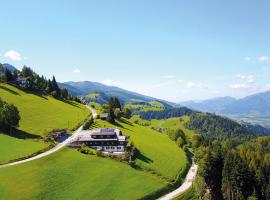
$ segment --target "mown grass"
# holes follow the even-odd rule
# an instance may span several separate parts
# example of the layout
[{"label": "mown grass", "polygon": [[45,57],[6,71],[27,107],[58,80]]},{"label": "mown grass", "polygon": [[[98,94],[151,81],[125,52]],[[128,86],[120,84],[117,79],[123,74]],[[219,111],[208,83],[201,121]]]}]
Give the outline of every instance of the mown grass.
[{"label": "mown grass", "polygon": [[4,134],[0,132],[0,164],[8,162],[8,161],[29,155],[30,155],[38,151],[47,147],[49,145],[40,141],[30,140],[24,140],[15,138]]},{"label": "mown grass", "polygon": [[196,134],[196,131],[188,129],[185,127],[185,123],[189,120],[190,117],[188,116],[184,116],[180,118],[172,118],[161,120],[157,120],[155,119],[151,120],[151,125],[152,127],[161,128],[178,128],[184,131],[185,135],[190,139],[192,136]]},{"label": "mown grass", "polygon": [[150,111],[159,111],[164,110],[164,105],[162,103],[155,101],[149,101],[151,102],[147,102],[147,104],[143,104],[129,103],[125,105],[126,108],[131,109],[137,109],[137,110],[145,112]]},{"label": "mown grass", "polygon": [[55,99],[49,96],[40,96],[33,94],[28,93],[6,84],[0,84],[0,97],[9,103],[11,103],[18,107],[21,117],[19,129],[28,133],[44,136],[45,130],[50,130],[56,128],[67,128],[71,129],[78,123],[84,120],[87,116],[89,112],[84,106],[78,103],[74,102],[63,102]]},{"label": "mown grass", "polygon": [[135,170],[126,164],[115,161],[107,158],[103,158],[81,154],[75,150],[66,148],[54,154],[35,161],[15,166],[0,169],[0,199],[45,199],[43,200],[59,199],[138,199],[163,187],[168,183],[156,176],[143,171]]},{"label": "mown grass", "polygon": [[135,124],[130,120],[124,119],[121,121],[117,121],[117,125],[113,125],[105,121],[99,120],[95,123],[94,127],[114,127],[118,128],[122,131],[124,135],[130,136],[130,140],[132,140],[135,146],[139,149],[140,153],[135,162],[144,169],[148,170],[160,176],[169,180],[175,180],[179,174],[185,171],[187,163],[187,159],[184,151],[177,146],[174,142],[170,140],[166,134],[163,134],[153,130],[149,127],[145,127]]},{"label": "mown grass", "polygon": [[20,123],[18,128],[21,133],[21,138],[25,139],[19,139],[15,137],[10,137],[6,135],[0,134],[0,163],[7,162],[7,161],[30,155],[42,149],[46,148],[47,144],[44,144],[40,139],[39,141],[31,139],[37,136],[44,136],[45,130],[51,130],[55,128],[72,128],[88,116],[89,111],[83,105],[73,102],[63,102],[48,96],[43,96],[27,93],[12,86],[5,84],[0,84],[0,97],[4,100],[15,105],[19,110],[21,118]]}]

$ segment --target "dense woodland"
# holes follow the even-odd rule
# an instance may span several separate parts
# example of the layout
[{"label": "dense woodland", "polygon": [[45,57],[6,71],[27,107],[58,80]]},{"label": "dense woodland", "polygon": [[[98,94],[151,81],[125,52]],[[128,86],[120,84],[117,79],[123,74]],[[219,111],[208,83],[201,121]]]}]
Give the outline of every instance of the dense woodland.
[{"label": "dense woodland", "polygon": [[[12,72],[6,68],[1,64],[0,65],[0,82],[11,84],[20,88],[21,89],[28,91],[37,91],[42,92],[46,94],[52,95],[54,97],[58,99],[73,100],[78,101],[80,100],[76,97],[70,95],[67,89],[59,87],[54,75],[52,79],[47,79],[43,76],[41,76],[34,72],[31,68],[24,66],[21,71],[17,70],[15,70]],[[19,81],[21,79],[27,80],[27,84],[25,84],[22,88]]]},{"label": "dense woodland", "polygon": [[197,179],[197,192],[202,199],[219,199],[238,200],[250,199],[248,200],[259,199],[266,200],[270,199],[270,137],[259,137],[252,140],[248,140],[237,146],[233,141],[227,140],[223,142],[217,141],[215,140],[211,142],[204,142],[200,147],[195,150],[195,157],[199,164],[199,176]]},{"label": "dense woodland", "polygon": [[213,114],[205,113],[197,113],[192,115],[191,114],[190,119],[186,125],[187,128],[195,130],[200,133],[212,139],[223,140],[229,138],[236,138],[234,137],[243,138],[253,138],[255,134],[243,126],[236,122],[230,119],[219,116]]},{"label": "dense woodland", "polygon": [[173,108],[167,109],[160,111],[154,111],[140,112],[139,114],[141,118],[145,120],[158,119],[166,119],[174,117],[180,117],[185,115],[189,115],[188,116],[196,112],[192,110],[185,107],[181,107],[179,108]]}]

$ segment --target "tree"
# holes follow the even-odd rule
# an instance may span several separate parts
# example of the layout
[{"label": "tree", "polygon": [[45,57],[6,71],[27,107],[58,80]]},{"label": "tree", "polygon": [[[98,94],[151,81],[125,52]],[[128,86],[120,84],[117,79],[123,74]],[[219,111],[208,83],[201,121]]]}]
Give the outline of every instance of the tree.
[{"label": "tree", "polygon": [[65,99],[67,99],[69,95],[68,92],[69,91],[65,88],[61,88],[63,89],[60,89],[60,93],[62,98]]},{"label": "tree", "polygon": [[10,82],[13,81],[13,76],[10,70],[6,69],[5,68],[5,72],[6,82]]},{"label": "tree", "polygon": [[120,119],[122,114],[119,108],[117,109],[115,109],[114,114],[116,119]]},{"label": "tree", "polygon": [[176,141],[178,141],[176,140],[180,137],[182,137],[183,140],[185,137],[185,136],[184,132],[180,129],[169,129],[167,132],[168,135],[171,140]]},{"label": "tree", "polygon": [[128,108],[124,108],[123,113],[124,117],[125,117],[129,119],[130,118],[132,113],[131,112]]},{"label": "tree", "polygon": [[20,117],[18,109],[12,104],[8,104],[7,102],[3,101],[0,98],[0,127],[5,128],[9,128],[11,133],[11,131],[13,127],[17,127],[19,124]]},{"label": "tree", "polygon": [[182,138],[183,137],[178,137],[176,143],[178,146],[182,148],[184,146],[185,142]]},{"label": "tree", "polygon": [[85,130],[89,129],[94,122],[94,120],[92,116],[91,116],[84,125],[83,128],[83,130]]},{"label": "tree", "polygon": [[114,122],[115,124],[115,120],[114,111],[112,108],[109,108],[108,117],[107,116],[107,121],[113,124]]}]

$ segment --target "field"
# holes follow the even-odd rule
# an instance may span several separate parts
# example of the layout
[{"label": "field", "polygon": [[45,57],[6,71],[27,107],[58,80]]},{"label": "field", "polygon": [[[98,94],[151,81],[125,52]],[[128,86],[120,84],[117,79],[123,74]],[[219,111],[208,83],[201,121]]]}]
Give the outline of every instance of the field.
[{"label": "field", "polygon": [[38,151],[47,147],[48,145],[42,142],[40,142],[33,140],[25,140],[19,139],[6,135],[5,135],[0,132],[0,152],[1,154],[0,159],[0,163],[5,163],[9,161],[10,160],[30,155]]},{"label": "field", "polygon": [[7,162],[7,161],[30,155],[44,148],[48,145],[39,140],[39,141],[31,139],[39,135],[44,136],[45,130],[50,130],[54,128],[72,128],[78,123],[82,121],[86,118],[88,114],[88,110],[84,106],[77,103],[71,102],[66,103],[47,96],[40,96],[24,92],[16,88],[6,84],[0,84],[0,97],[9,103],[13,103],[14,105],[18,107],[21,117],[20,124],[18,128],[21,132],[24,139],[19,139],[15,137],[11,137],[0,133],[0,163]]},{"label": "field", "polygon": [[130,140],[134,141],[134,145],[140,150],[140,155],[136,161],[142,168],[153,172],[167,179],[172,180],[176,178],[178,174],[181,174],[186,169],[187,161],[186,156],[183,150],[177,147],[177,146],[174,142],[170,140],[166,134],[163,134],[153,130],[149,127],[144,127],[131,122],[131,120],[126,120],[119,121],[117,126],[110,124],[105,121],[98,120],[94,127],[116,127],[122,130],[123,134],[130,136]]},{"label": "field", "polygon": [[173,118],[162,120],[157,120],[155,119],[151,120],[151,126],[157,128],[179,128],[184,131],[185,135],[189,138],[190,138],[197,133],[193,130],[190,130],[186,128],[184,124],[189,120],[189,116],[185,116],[181,117],[181,121],[180,118]]},{"label": "field", "polygon": [[69,102],[67,103],[60,101],[48,96],[40,96],[24,92],[14,87],[4,84],[0,84],[0,97],[4,100],[17,106],[20,112],[21,118],[20,122],[19,129],[28,133],[43,136],[45,130],[49,130],[55,128],[72,128],[78,123],[82,121],[86,118],[88,114],[88,110],[82,105],[74,102]]},{"label": "field", "polygon": [[140,103],[142,102],[138,103],[129,103],[124,106],[129,109],[133,109],[134,111],[134,109],[145,112],[148,111],[159,111],[164,110],[164,105],[162,103],[155,101],[149,101],[151,102]]},{"label": "field", "polygon": [[154,175],[149,173],[133,169],[126,164],[115,161],[107,158],[103,158],[81,154],[75,150],[66,148],[50,156],[35,161],[12,167],[0,169],[0,199],[74,199],[137,199],[155,191],[165,186],[166,182]]}]

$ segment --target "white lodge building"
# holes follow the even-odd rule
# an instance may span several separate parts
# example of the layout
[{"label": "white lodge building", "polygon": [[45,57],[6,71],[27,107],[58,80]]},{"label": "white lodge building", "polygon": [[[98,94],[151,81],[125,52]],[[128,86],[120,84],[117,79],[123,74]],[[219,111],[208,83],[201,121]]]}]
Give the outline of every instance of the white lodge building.
[{"label": "white lodge building", "polygon": [[125,150],[126,141],[126,137],[122,135],[121,131],[117,129],[107,128],[102,128],[98,129],[90,130],[85,130],[81,132],[71,145],[74,146],[78,146],[82,144],[84,144],[89,147],[100,150],[104,152],[124,152]]}]

